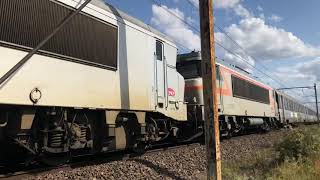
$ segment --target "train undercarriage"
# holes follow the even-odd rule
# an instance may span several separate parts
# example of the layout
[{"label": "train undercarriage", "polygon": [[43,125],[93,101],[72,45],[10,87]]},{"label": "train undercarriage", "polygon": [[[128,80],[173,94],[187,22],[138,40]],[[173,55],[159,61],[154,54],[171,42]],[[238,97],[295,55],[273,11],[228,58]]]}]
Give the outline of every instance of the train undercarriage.
[{"label": "train undercarriage", "polygon": [[[130,150],[141,153],[146,149],[151,146],[163,143],[177,143],[190,141],[203,138],[204,132],[201,106],[188,106],[188,121],[181,122],[166,117],[158,113],[146,113],[145,120],[145,125],[141,125],[138,121],[137,116],[131,112],[119,112],[115,121],[115,125],[110,127],[106,122],[105,110],[97,110],[50,107],[10,107],[2,108],[0,115],[0,144],[1,142],[0,162],[12,164],[22,160],[26,163],[37,162],[55,166],[61,164],[67,163],[71,157],[79,155],[88,154],[104,153],[121,150]],[[246,133],[252,130],[269,131],[270,129],[280,127],[275,119],[269,118],[243,117],[219,115],[221,137],[230,137]]]},{"label": "train undercarriage", "polygon": [[[282,126],[281,124],[276,118],[272,117],[262,117],[246,116],[242,116],[230,115],[220,114],[219,116],[220,136],[223,137],[230,137],[248,133],[251,132],[267,132],[273,129],[274,129],[278,128]],[[192,120],[193,123],[196,127],[199,123],[201,127],[202,128],[204,120],[203,119],[203,106],[201,105],[189,105],[188,108],[188,120]]]},{"label": "train undercarriage", "polygon": [[69,161],[70,157],[82,154],[92,154],[129,149],[141,153],[149,146],[166,142],[176,142],[190,140],[202,135],[202,127],[195,128],[194,124],[187,122],[179,122],[166,117],[158,113],[146,113],[144,127],[139,123],[135,114],[131,112],[121,112],[117,115],[114,126],[110,127],[106,122],[105,111],[84,109],[49,107],[34,108],[30,107],[5,107],[0,113],[0,144],[1,142],[0,162],[7,163],[14,163],[22,160],[31,162],[34,161],[39,161],[48,165],[57,165],[65,163]]}]

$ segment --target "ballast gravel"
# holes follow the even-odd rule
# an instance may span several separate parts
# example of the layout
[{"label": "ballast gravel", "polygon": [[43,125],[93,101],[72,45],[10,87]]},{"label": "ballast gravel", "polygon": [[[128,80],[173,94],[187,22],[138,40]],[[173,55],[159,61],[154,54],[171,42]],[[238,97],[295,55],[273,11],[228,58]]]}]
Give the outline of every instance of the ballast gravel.
[{"label": "ballast gravel", "polygon": [[[114,161],[102,164],[82,167],[54,172],[50,172],[46,174],[41,174],[30,177],[30,179],[47,179],[58,180],[65,179],[96,180],[100,179],[113,180],[156,179],[203,179],[206,169],[206,159],[205,146],[201,145],[192,145],[175,149],[143,155],[143,156],[121,161]],[[253,152],[263,148],[271,147],[281,139],[286,134],[291,130],[282,129],[264,134],[254,134],[236,137],[222,141],[221,143],[222,157],[223,161],[236,161],[246,156],[251,156]]]}]

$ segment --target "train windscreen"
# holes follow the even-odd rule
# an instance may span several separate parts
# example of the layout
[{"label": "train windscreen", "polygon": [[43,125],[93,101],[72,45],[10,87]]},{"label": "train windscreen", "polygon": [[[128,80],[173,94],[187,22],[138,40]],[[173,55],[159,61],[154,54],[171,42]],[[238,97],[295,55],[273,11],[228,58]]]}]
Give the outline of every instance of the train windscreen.
[{"label": "train windscreen", "polygon": [[184,62],[178,65],[177,64],[177,69],[180,74],[186,79],[189,79],[201,77],[201,61],[186,61],[188,62]]}]

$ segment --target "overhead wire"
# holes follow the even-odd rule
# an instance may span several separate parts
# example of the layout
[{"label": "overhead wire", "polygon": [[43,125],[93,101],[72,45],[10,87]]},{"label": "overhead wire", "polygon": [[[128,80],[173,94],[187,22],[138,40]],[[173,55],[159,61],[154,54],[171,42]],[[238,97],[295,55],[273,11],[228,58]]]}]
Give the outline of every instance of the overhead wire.
[{"label": "overhead wire", "polygon": [[[214,26],[218,28],[222,33],[226,35],[227,38],[228,36],[228,40],[229,39],[244,52],[247,56],[248,57],[252,58],[256,63],[266,70],[270,72],[271,72],[266,66],[261,63],[258,63],[261,61],[258,61],[256,57],[251,55],[252,54],[248,53],[246,49],[241,46],[238,42],[231,37],[228,32],[227,32],[215,22],[214,21]],[[279,80],[282,78],[278,78],[280,77],[273,73],[272,72],[273,76],[277,77],[278,80],[277,79],[279,86],[280,84],[284,85],[285,84],[290,84],[282,80]],[[194,3],[190,1],[192,0],[187,0],[188,3],[196,9],[199,10],[199,7],[194,4]],[[295,92],[298,94],[300,94],[297,91]],[[283,82],[279,84],[280,81],[281,81]]]},{"label": "overhead wire", "polygon": [[[281,86],[282,86],[286,87],[286,83],[280,82],[280,78],[276,76],[279,79],[276,79],[268,74],[262,70],[256,67],[255,64],[251,64],[248,60],[242,57],[242,56],[235,52],[225,47],[221,42],[217,42],[217,40],[215,40],[215,43],[220,47],[237,58],[238,59],[244,62],[254,69],[256,70],[265,76],[269,78],[276,83]],[[184,24],[192,29],[199,34],[200,34],[200,30],[196,27],[187,22],[186,20],[175,13],[166,8],[164,8],[162,3],[155,0],[149,0],[152,2],[156,4],[161,8],[179,20]],[[225,30],[215,23],[215,27],[216,27],[223,33],[235,44],[245,53],[247,57],[250,57],[258,63],[260,62],[254,57],[250,55],[249,54],[246,50],[229,35]],[[178,42],[176,42],[176,44],[186,50],[188,50],[192,51],[191,49]],[[198,10],[199,8],[193,4],[190,0],[187,0],[188,3]],[[268,70],[267,69],[266,67],[261,65],[264,69]]]},{"label": "overhead wire", "polygon": [[[252,64],[247,60],[242,57],[238,54],[229,49],[222,45],[223,44],[219,42],[218,43],[216,39],[215,42],[218,46],[222,48],[226,51],[230,53],[235,56],[242,61],[243,61],[247,64],[261,73],[265,76],[269,78],[278,84],[282,86],[285,85],[282,83],[278,80],[269,75],[262,70],[258,68],[254,65]],[[163,4],[155,0],[149,0],[156,4],[161,8],[167,12],[168,13],[172,15],[186,25],[191,28],[198,33],[200,33],[200,30],[197,28],[193,26],[184,20],[184,19],[173,12],[163,7]],[[189,0],[186,1],[190,3],[194,6],[195,7],[191,1]],[[239,43],[238,45],[240,46]]]}]

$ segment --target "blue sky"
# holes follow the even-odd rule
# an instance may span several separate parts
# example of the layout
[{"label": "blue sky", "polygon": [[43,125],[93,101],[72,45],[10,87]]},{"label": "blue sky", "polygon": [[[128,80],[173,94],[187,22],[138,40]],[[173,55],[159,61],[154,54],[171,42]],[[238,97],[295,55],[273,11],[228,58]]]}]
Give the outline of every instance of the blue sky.
[{"label": "blue sky", "polygon": [[[320,5],[320,0],[308,0],[307,2],[298,0],[215,0],[215,22],[220,27],[239,44],[241,48],[217,28],[215,37],[218,42],[235,54],[228,53],[217,45],[216,52],[217,56],[233,64],[238,65],[246,69],[263,81],[275,87],[312,85],[320,80],[320,22],[318,19],[320,13],[319,9]],[[197,0],[105,0],[105,1],[132,16],[154,27],[160,31],[166,34],[176,41],[179,48],[179,52],[187,52],[194,49],[199,50],[200,46],[199,30],[199,20],[197,6]],[[257,68],[264,71],[267,74],[281,81],[281,85],[258,71]],[[294,91],[295,95],[303,96],[313,93],[306,90],[304,92],[300,91]],[[180,19],[167,12],[169,11],[177,15]],[[302,101],[311,101],[314,99],[302,99]],[[254,69],[248,63],[254,65]]]}]

